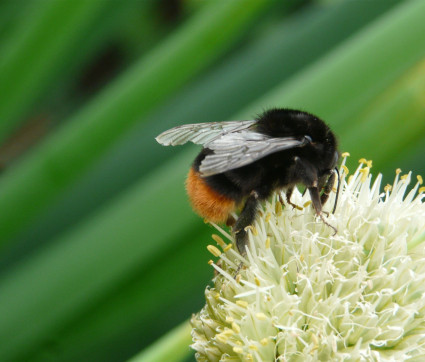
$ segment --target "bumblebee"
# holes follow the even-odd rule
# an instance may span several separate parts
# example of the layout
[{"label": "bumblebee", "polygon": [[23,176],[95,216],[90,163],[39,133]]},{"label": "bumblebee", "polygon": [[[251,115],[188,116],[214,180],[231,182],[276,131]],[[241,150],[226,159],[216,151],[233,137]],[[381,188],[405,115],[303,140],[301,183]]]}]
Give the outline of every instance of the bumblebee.
[{"label": "bumblebee", "polygon": [[[325,122],[313,115],[303,111],[288,109],[272,109],[263,113],[256,120],[219,122],[181,125],[161,133],[156,139],[161,145],[180,145],[189,141],[204,146],[190,168],[186,182],[186,189],[193,208],[198,214],[207,220],[215,223],[224,222],[233,226],[237,247],[241,255],[246,255],[247,234],[246,227],[254,223],[259,203],[270,197],[273,192],[285,190],[287,203],[297,208],[291,201],[292,193],[297,184],[304,185],[309,194],[316,213],[324,223],[336,231],[334,227],[327,223],[323,216],[322,206],[326,203],[335,182],[339,157],[337,139]],[[234,220],[231,214],[237,209],[241,209],[238,219]]]}]

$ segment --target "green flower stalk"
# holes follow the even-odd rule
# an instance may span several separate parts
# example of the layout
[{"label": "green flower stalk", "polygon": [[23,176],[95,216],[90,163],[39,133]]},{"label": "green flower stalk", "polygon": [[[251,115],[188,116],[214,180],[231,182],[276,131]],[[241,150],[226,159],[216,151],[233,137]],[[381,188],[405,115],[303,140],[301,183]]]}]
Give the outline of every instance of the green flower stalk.
[{"label": "green flower stalk", "polygon": [[[341,188],[336,214],[330,214],[327,221],[338,229],[337,234],[320,220],[309,206],[309,196],[294,191],[292,202],[303,206],[300,210],[289,207],[282,208],[277,195],[264,205],[249,235],[250,248],[245,259],[233,248],[234,238],[216,225],[216,229],[231,242],[227,245],[219,235],[212,236],[223,250],[211,245],[207,248],[220,260],[210,263],[216,271],[214,286],[206,289],[206,306],[192,318],[193,347],[198,361],[282,361],[377,360],[382,361],[425,360],[425,205],[422,200],[425,192],[420,175],[414,187],[409,191],[410,173],[402,177],[398,169],[393,183],[381,190],[381,174],[373,181],[370,171],[371,162],[363,159],[354,174],[349,177],[344,157],[341,173]],[[333,193],[325,207],[332,209],[335,193]],[[235,278],[240,262],[244,265]]]}]

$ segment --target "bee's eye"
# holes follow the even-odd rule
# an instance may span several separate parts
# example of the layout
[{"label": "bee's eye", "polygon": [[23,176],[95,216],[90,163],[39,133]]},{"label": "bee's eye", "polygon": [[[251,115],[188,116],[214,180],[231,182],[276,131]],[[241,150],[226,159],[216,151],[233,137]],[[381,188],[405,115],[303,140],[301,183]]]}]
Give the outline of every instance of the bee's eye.
[{"label": "bee's eye", "polygon": [[311,144],[313,142],[311,137],[307,135],[304,135],[305,140],[306,138]]}]

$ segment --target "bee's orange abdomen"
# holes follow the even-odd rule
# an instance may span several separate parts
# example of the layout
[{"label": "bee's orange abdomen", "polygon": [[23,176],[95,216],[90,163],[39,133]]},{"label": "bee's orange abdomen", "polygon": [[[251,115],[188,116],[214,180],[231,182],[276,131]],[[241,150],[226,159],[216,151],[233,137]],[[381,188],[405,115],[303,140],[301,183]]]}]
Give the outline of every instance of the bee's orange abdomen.
[{"label": "bee's orange abdomen", "polygon": [[193,209],[201,216],[211,222],[225,222],[231,212],[235,210],[235,201],[227,197],[220,194],[209,187],[197,172],[191,167],[186,182],[186,187]]}]

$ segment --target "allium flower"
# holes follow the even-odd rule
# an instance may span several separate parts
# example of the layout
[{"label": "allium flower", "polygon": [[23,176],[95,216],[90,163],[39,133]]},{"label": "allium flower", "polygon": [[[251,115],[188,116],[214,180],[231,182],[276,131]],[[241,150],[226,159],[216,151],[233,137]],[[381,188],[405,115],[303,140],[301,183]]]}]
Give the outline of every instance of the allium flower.
[{"label": "allium flower", "polygon": [[[276,194],[270,202],[265,204],[250,233],[250,247],[246,258],[242,258],[230,244],[226,245],[219,235],[212,236],[223,250],[211,245],[207,248],[220,260],[210,263],[217,272],[213,287],[206,289],[206,306],[192,318],[194,348],[198,361],[310,361],[349,360],[400,361],[412,358],[416,361],[425,360],[425,205],[422,201],[425,192],[420,176],[414,188],[408,191],[411,174],[401,176],[398,169],[393,185],[380,190],[381,174],[373,182],[369,171],[371,163],[363,159],[353,176],[348,176],[348,169],[342,165],[342,185],[336,212],[326,219],[339,230],[337,234],[317,217],[309,204],[309,196],[294,191],[292,201],[303,206],[302,210],[281,207]],[[216,226],[223,236],[234,243],[233,237]],[[324,209],[332,210],[334,193]],[[235,274],[241,261],[244,266],[235,278]]]}]

